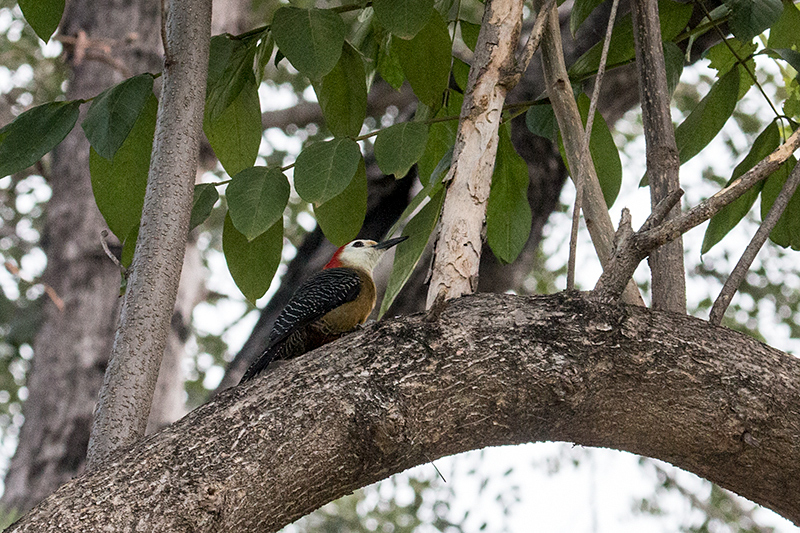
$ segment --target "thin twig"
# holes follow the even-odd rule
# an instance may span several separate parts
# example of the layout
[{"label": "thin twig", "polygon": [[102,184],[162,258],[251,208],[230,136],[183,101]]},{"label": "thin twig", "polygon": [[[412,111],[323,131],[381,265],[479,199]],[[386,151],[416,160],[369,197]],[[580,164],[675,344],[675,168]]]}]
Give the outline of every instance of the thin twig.
[{"label": "thin twig", "polygon": [[[574,181],[584,180],[583,210],[585,222],[601,264],[606,268],[612,255],[612,248],[615,232],[585,139],[583,125],[572,90],[563,55],[557,11],[552,7],[549,12],[542,47],[542,66],[547,90],[558,124],[563,139],[571,176]],[[623,297],[626,304],[645,305],[635,284],[631,283]],[[535,6],[544,5],[544,1],[536,0]]]},{"label": "thin twig", "polygon": [[616,15],[618,7],[619,0],[613,0],[605,37],[603,45],[599,67],[593,89],[593,93],[591,98],[586,127],[586,144],[590,142],[594,116],[597,108],[602,81],[606,68],[608,53]]},{"label": "thin twig", "polygon": [[526,43],[523,49],[517,57],[516,62],[516,71],[521,76],[526,71],[529,64],[541,41],[547,19],[548,14],[555,4],[555,0],[547,0],[538,13],[530,34]]},{"label": "thin twig", "polygon": [[103,249],[106,254],[111,260],[120,270],[124,274],[128,271],[121,263],[117,257],[111,252],[107,242],[107,239],[109,234],[108,230],[101,230],[101,245]]},{"label": "thin twig", "polygon": [[800,182],[800,165],[796,165],[771,207],[767,216],[763,221],[735,267],[726,281],[720,293],[714,303],[710,312],[709,322],[715,325],[719,325],[732,299],[745,277],[753,261],[779,220]]},{"label": "thin twig", "polygon": [[[589,147],[594,116],[596,109],[606,65],[611,37],[618,5],[618,0],[613,0],[600,60],[599,68],[595,82],[586,124],[585,135],[585,145]],[[583,190],[584,180],[575,180],[576,194],[573,210],[567,277],[567,290],[574,290],[574,285],[577,248],[578,229],[580,221],[580,214],[583,201]]]}]

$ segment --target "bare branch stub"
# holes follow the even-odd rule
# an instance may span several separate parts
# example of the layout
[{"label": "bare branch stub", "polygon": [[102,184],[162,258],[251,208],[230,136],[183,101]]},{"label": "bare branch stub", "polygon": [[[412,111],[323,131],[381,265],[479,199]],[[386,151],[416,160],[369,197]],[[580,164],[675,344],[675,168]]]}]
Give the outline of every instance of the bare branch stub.
[{"label": "bare branch stub", "polygon": [[709,219],[726,206],[738,198],[758,182],[764,179],[778,169],[800,146],[800,129],[794,132],[781,146],[728,186],[681,215],[658,224],[656,215],[660,216],[664,209],[668,212],[679,199],[681,194],[674,191],[655,207],[651,216],[642,228],[626,241],[627,245],[615,251],[594,289],[598,297],[605,300],[618,298],[640,261],[658,247],[676,239],[684,233]]}]

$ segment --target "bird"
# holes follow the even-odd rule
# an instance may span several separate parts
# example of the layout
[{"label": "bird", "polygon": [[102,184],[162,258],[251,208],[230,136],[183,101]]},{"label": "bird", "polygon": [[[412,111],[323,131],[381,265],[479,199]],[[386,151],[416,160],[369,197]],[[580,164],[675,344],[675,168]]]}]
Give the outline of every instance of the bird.
[{"label": "bird", "polygon": [[310,277],[298,288],[273,325],[265,351],[249,366],[239,384],[250,381],[264,371],[272,361],[292,359],[336,339],[364,323],[375,306],[376,298],[376,289],[372,274],[374,268],[385,251],[406,240],[407,235],[379,242],[362,239],[355,240],[337,249],[330,260],[321,270]]}]

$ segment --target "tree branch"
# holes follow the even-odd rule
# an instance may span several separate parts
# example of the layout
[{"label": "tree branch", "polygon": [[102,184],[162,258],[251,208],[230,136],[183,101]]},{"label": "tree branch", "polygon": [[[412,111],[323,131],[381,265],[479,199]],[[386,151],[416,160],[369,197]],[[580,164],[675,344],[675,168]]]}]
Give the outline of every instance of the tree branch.
[{"label": "tree branch", "polygon": [[230,389],[163,431],[140,442],[97,469],[68,484],[6,531],[11,532],[120,531],[274,531],[332,500],[379,479],[436,458],[486,446],[555,440],[621,449],[665,460],[695,473],[800,522],[800,447],[795,436],[800,434],[800,361],[742,334],[687,316],[650,311],[639,307],[602,305],[583,293],[546,296],[479,295],[452,301],[435,322],[420,314],[377,323],[270,372],[247,386]]},{"label": "tree branch", "polygon": [[[631,2],[637,67],[640,81],[639,88],[643,114],[643,122],[646,144],[647,171],[651,190],[651,204],[653,208],[670,193],[680,188],[679,175],[680,164],[670,111],[670,94],[667,82],[657,0],[636,0]],[[652,308],[680,313],[686,313],[685,275],[682,240],[678,238],[668,244],[653,251],[650,257],[652,284]],[[679,215],[680,209],[677,204],[667,218],[673,218]]]},{"label": "tree branch", "polygon": [[208,61],[208,45],[210,38],[211,0],[170,0],[166,21],[165,64],[162,96],[160,100],[149,175],[143,209],[140,231],[110,362],[106,371],[88,447],[87,468],[97,468],[116,449],[130,445],[144,434],[157,377],[172,317],[188,232],[202,123]]},{"label": "tree branch", "polygon": [[498,143],[498,134],[503,106],[507,93],[520,78],[521,73],[517,72],[515,54],[522,24],[522,2],[515,0],[492,0],[487,1],[462,108],[453,155],[453,164],[444,180],[448,188],[442,211],[427,302],[428,309],[438,300],[447,300],[475,292],[478,278],[484,223]]},{"label": "tree branch", "polygon": [[[601,264],[605,267],[612,254],[612,248],[615,231],[610,218],[586,141],[585,134],[568,76],[563,56],[557,10],[554,6],[550,12],[549,22],[545,28],[545,34],[542,46],[542,63],[547,92],[554,110],[564,144],[572,179],[577,184],[582,181],[583,185],[583,206],[585,221]],[[626,290],[624,298],[626,302],[638,305],[644,305],[636,285],[632,283]],[[535,6],[541,8],[543,1],[537,0]]]},{"label": "tree branch", "polygon": [[[636,267],[650,252],[660,246],[677,238],[687,231],[708,220],[725,206],[731,203],[757,183],[774,172],[800,147],[800,130],[796,130],[781,146],[732,183],[685,213],[677,217],[655,226],[647,224],[625,241],[625,245],[617,248],[595,287],[594,292],[602,299],[614,299],[620,295],[633,274]],[[663,202],[673,196],[667,196]],[[677,194],[675,190],[671,195]]]},{"label": "tree branch", "polygon": [[795,165],[793,170],[756,233],[726,281],[718,297],[711,308],[709,320],[713,325],[719,325],[729,304],[745,277],[753,261],[780,218],[800,183],[800,165]]}]

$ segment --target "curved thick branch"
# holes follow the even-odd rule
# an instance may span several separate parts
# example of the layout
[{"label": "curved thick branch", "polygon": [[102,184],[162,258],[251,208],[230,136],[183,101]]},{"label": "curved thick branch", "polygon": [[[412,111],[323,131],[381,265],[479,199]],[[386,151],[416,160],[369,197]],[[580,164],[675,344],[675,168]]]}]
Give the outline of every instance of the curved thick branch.
[{"label": "curved thick branch", "polygon": [[553,440],[620,449],[662,459],[694,472],[800,523],[800,442],[800,361],[738,333],[689,317],[630,306],[606,306],[580,293],[535,297],[480,295],[453,300],[435,321],[421,314],[378,323],[274,370],[252,384],[226,391],[167,429],[136,444],[98,469],[69,483],[7,531],[123,531],[274,531],[320,506],[359,487],[436,458],[486,446]]}]

